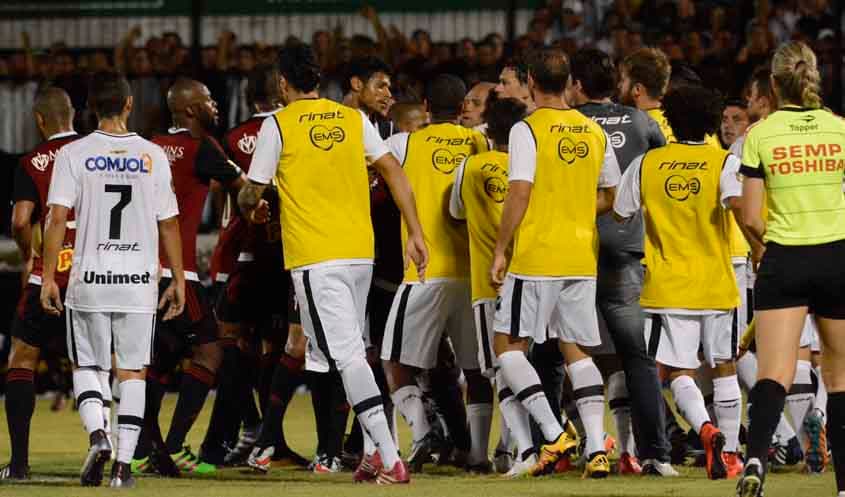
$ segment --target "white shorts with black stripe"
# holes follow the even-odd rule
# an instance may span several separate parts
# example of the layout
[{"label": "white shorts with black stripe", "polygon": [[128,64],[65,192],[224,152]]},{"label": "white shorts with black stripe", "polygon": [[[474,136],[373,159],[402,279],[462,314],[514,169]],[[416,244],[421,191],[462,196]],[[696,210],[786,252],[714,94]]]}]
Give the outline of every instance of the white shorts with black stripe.
[{"label": "white shorts with black stripe", "polygon": [[806,317],[800,340],[800,347],[810,347],[812,352],[820,352],[820,345],[818,328],[813,314],[808,314]]},{"label": "white shorts with black stripe", "polygon": [[495,299],[484,299],[473,302],[473,312],[475,323],[476,336],[478,347],[478,361],[482,374],[491,378],[495,377],[496,356],[493,345],[494,335],[494,329],[493,324],[494,320],[496,303]]},{"label": "white shorts with black stripe", "polygon": [[327,372],[332,369],[343,370],[348,363],[357,358],[365,358],[363,335],[365,324],[365,308],[372,275],[372,264],[347,264],[329,263],[291,270],[302,326],[308,340],[304,365],[308,371]]},{"label": "white shorts with black stripe", "polygon": [[712,367],[716,364],[733,360],[736,356],[738,337],[735,323],[736,313],[732,311],[724,312],[715,311],[709,314],[681,314],[673,313],[661,314],[651,310],[645,310],[645,338],[649,355],[661,364],[678,369],[697,369],[703,361]]},{"label": "white shorts with black stripe", "polygon": [[575,343],[584,347],[595,347],[601,344],[596,309],[596,279],[524,279],[518,275],[508,274],[501,292],[501,300],[497,307],[494,323],[495,333],[508,334],[515,338],[527,338],[541,344],[548,339],[557,339],[566,343]]},{"label": "white shorts with black stripe", "polygon": [[154,340],[156,314],[151,313],[87,312],[67,309],[67,341],[70,358],[77,367],[94,367],[107,371],[112,369],[112,350],[115,355],[115,366],[119,369],[139,371],[151,363]]},{"label": "white shorts with black stripe", "polygon": [[463,369],[478,369],[478,344],[474,330],[470,286],[468,280],[445,279],[400,285],[388,316],[383,339],[381,358],[408,366],[424,369],[430,369],[436,366],[438,347],[445,332],[450,339],[455,353],[457,366]]},{"label": "white shorts with black stripe", "polygon": [[735,274],[737,286],[740,296],[740,306],[735,310],[737,317],[736,321],[738,337],[742,337],[753,317],[753,282],[754,276],[750,259],[745,259],[741,261],[739,258],[734,258],[733,266]]}]

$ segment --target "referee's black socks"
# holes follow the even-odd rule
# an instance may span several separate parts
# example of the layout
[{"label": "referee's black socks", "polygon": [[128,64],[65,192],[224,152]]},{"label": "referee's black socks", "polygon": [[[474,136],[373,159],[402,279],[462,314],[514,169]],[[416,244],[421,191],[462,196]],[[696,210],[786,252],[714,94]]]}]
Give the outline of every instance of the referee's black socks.
[{"label": "referee's black socks", "polygon": [[772,438],[783,411],[787,392],[782,385],[772,379],[763,379],[758,381],[749,394],[748,401],[751,406],[748,413],[750,424],[749,435],[747,447],[747,459],[756,458],[761,462],[761,468],[766,468],[768,453]]},{"label": "referee's black socks", "polygon": [[829,444],[832,452],[838,493],[845,491],[845,392],[829,392],[827,406],[827,429]]}]

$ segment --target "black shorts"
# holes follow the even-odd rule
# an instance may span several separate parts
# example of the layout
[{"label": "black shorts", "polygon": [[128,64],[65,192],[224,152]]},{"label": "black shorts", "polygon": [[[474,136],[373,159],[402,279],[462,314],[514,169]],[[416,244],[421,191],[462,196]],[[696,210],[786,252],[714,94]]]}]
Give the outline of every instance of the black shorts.
[{"label": "black shorts", "polygon": [[382,343],[389,313],[396,293],[377,285],[372,284],[368,296],[366,312],[369,320],[370,342],[375,349],[381,352]]},{"label": "black shorts", "polygon": [[287,332],[288,320],[290,316],[288,303],[292,292],[290,273],[279,269],[270,269],[254,262],[240,262],[237,267],[230,275],[225,288],[218,296],[215,307],[216,316],[220,321],[228,323],[242,323],[252,326],[261,338],[275,339]]},{"label": "black shorts", "polygon": [[810,312],[824,318],[835,319],[845,319],[845,240],[825,244],[806,246],[786,246],[771,242],[767,243],[766,250],[757,273],[754,291],[754,311],[807,306]]},{"label": "black shorts", "polygon": [[[186,284],[185,291],[185,306],[182,314],[168,321],[162,321],[163,312],[159,312],[156,322],[156,342],[160,340],[169,342],[171,347],[200,345],[218,340],[218,330],[206,289],[201,283],[189,280]],[[159,295],[162,295],[172,280],[168,278],[161,278],[159,286]]]},{"label": "black shorts", "polygon": [[[41,286],[29,283],[23,291],[17,306],[11,329],[11,336],[21,340],[31,346],[43,349],[57,350],[62,353],[66,352],[66,321],[64,313],[59,316],[51,316],[44,311],[40,301]],[[61,298],[64,302],[65,294],[65,289],[61,289]]]}]

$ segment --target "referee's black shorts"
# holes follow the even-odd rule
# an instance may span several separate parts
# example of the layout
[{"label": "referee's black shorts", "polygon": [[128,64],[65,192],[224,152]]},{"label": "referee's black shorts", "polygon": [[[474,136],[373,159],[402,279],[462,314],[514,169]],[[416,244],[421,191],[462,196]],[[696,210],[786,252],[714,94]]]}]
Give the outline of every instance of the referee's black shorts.
[{"label": "referee's black shorts", "polygon": [[810,312],[822,318],[835,319],[845,319],[845,239],[820,245],[794,246],[786,246],[771,242],[766,243],[766,250],[757,273],[754,291],[754,311],[807,306]]}]

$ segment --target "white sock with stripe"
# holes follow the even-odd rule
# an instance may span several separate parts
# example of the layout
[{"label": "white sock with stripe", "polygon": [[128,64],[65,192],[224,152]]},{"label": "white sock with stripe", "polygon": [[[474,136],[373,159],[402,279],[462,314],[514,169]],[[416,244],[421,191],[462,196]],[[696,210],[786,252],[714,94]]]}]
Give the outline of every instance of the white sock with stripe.
[{"label": "white sock with stripe", "polygon": [[384,467],[391,470],[400,459],[385,413],[380,393],[371,369],[363,357],[353,359],[344,365],[340,373],[342,377],[347,398],[359,421],[363,430],[367,432],[380,453]]},{"label": "white sock with stripe", "polygon": [[587,456],[605,450],[604,437],[605,433],[603,421],[604,417],[604,386],[601,374],[591,358],[586,358],[575,362],[566,368],[572,383],[575,402],[587,436],[586,441],[585,453]]},{"label": "white sock with stripe", "polygon": [[607,382],[608,403],[616,425],[620,454],[629,453],[631,456],[636,454],[634,439],[631,423],[631,411],[629,393],[626,382],[625,373],[622,371],[617,371],[609,375]]},{"label": "white sock with stripe", "polygon": [[103,415],[103,400],[98,370],[89,368],[78,368],[73,371],[73,378],[74,394],[77,400],[77,408],[86,431],[90,434],[98,430],[104,430],[105,426]]},{"label": "white sock with stripe", "polygon": [[703,424],[711,420],[705,406],[702,394],[692,377],[685,375],[681,375],[671,382],[670,387],[678,410],[695,432],[699,433]]},{"label": "white sock with stripe", "polygon": [[498,357],[502,376],[517,398],[531,415],[540,427],[547,442],[554,442],[563,432],[563,428],[552,410],[540,383],[540,379],[522,351],[510,351],[502,354]]},{"label": "white sock with stripe", "polygon": [[792,420],[793,425],[797,430],[800,435],[802,443],[806,441],[807,437],[803,429],[804,420],[807,414],[814,405],[815,397],[815,390],[812,384],[811,371],[812,367],[810,361],[797,360],[796,370],[793,382],[786,398],[786,407]]},{"label": "white sock with stripe", "polygon": [[136,448],[143,423],[145,404],[146,384],[145,380],[131,379],[120,383],[120,389],[123,395],[122,400],[118,408],[118,422],[117,426],[118,438],[118,445],[117,462],[130,463]]},{"label": "white sock with stripe", "polygon": [[726,377],[712,378],[715,418],[718,428],[726,436],[726,443],[723,449],[727,452],[737,452],[739,443],[739,435],[742,411],[741,392],[736,374]]},{"label": "white sock with stripe", "polygon": [[[501,412],[503,424],[507,426],[510,436],[516,443],[518,453],[516,458],[521,461],[526,455],[534,452],[534,447],[531,434],[529,414],[521,402],[519,402],[513,394],[512,390],[507,386],[500,369],[497,373],[497,385],[499,393],[499,407]],[[507,445],[502,450],[506,452],[511,452],[510,443],[503,439],[502,442]]]},{"label": "white sock with stripe", "polygon": [[414,444],[420,442],[431,430],[426,413],[422,398],[422,390],[416,385],[408,385],[398,389],[391,395],[394,405],[396,406],[411,430]]}]

